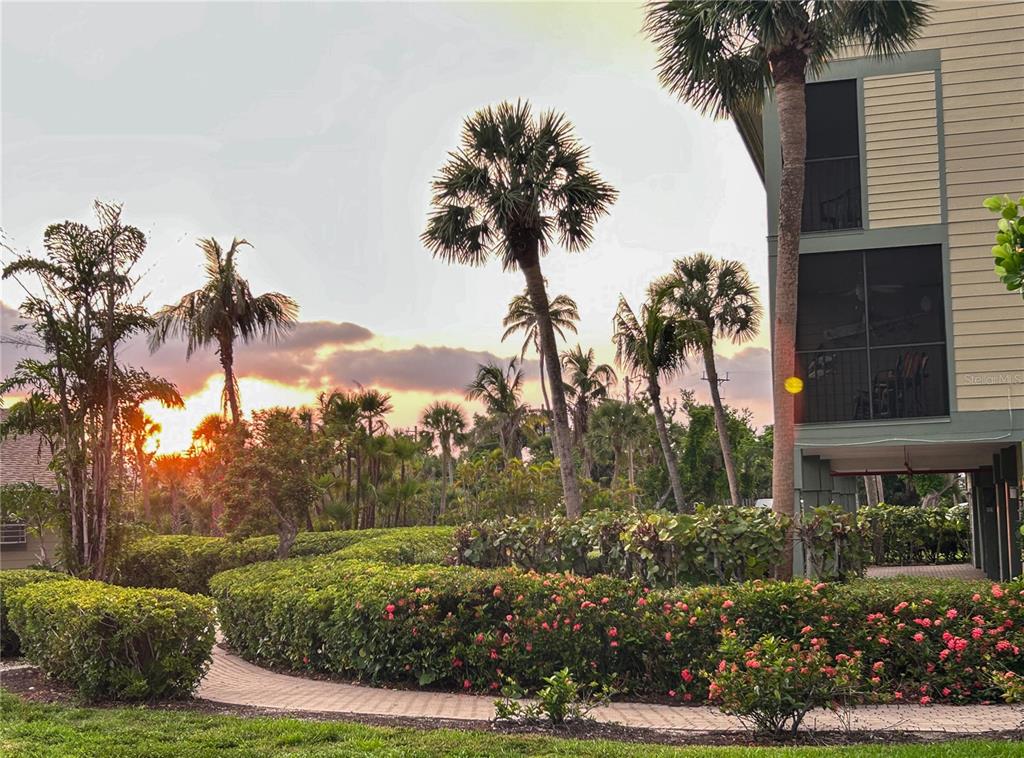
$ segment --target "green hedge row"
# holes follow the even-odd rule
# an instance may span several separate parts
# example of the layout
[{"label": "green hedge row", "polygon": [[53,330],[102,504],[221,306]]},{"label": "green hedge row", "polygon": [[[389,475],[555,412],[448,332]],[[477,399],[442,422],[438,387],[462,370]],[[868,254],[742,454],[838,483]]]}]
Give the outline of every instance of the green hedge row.
[{"label": "green hedge row", "polygon": [[766,577],[781,555],[785,540],[784,524],[770,509],[726,506],[699,506],[693,515],[656,511],[638,513],[590,512],[573,521],[562,518],[510,518],[460,527],[455,534],[455,560],[458,564],[484,568],[512,566],[544,572],[566,571],[589,576],[600,574],[628,579],[637,578],[646,583],[661,586],[742,581]]},{"label": "green hedge row", "polygon": [[[206,594],[209,590],[209,580],[216,573],[243,565],[274,560],[278,541],[274,535],[249,538],[239,542],[232,542],[225,538],[187,535],[159,535],[141,538],[130,543],[122,549],[114,571],[115,582],[127,586],[176,589],[193,594]],[[328,554],[384,533],[383,529],[299,533],[291,552],[292,557]]]},{"label": "green hedge row", "polygon": [[50,676],[72,684],[87,699],[106,698],[136,700],[189,695],[198,684],[211,659],[216,619],[212,599],[171,590],[136,589],[70,578],[66,581],[30,583],[7,593],[9,622],[20,639],[25,656]]},{"label": "green hedge row", "polygon": [[858,509],[858,519],[870,541],[874,564],[951,563],[970,559],[970,518],[968,505],[938,506],[929,507],[882,504],[875,506],[863,506]]},{"label": "green hedge row", "polygon": [[34,569],[16,570],[0,571],[0,657],[17,657],[21,651],[19,638],[9,625],[7,606],[9,593],[23,586],[34,583],[69,579],[67,575],[51,571]]},{"label": "green hedge row", "polygon": [[[860,655],[884,700],[928,696],[936,701],[974,702],[997,698],[990,672],[1007,669],[1024,676],[1024,615],[1021,604],[1024,582],[1002,587],[955,581],[860,581],[836,585],[773,582],[649,590],[635,582],[607,577],[531,573],[512,568],[480,569],[460,566],[408,565],[348,559],[343,550],[335,555],[259,564],[221,573],[211,582],[222,628],[235,649],[248,659],[298,670],[353,676],[374,682],[404,683],[480,691],[496,690],[505,676],[536,688],[544,678],[566,666],[577,681],[608,683],[625,695],[700,700],[707,696],[707,673],[715,668],[723,630],[729,630],[752,642],[767,633],[820,645],[832,654]],[[369,542],[349,550],[370,548]]]}]

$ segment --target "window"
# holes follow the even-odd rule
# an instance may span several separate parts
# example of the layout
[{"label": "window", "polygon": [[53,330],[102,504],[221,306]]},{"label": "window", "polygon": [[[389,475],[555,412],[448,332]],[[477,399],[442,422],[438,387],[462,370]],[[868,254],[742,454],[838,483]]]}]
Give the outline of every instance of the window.
[{"label": "window", "polygon": [[804,391],[797,396],[797,422],[805,423],[941,416],[949,414],[941,249],[938,245],[805,255],[801,257],[798,294],[797,373],[804,381]]},{"label": "window", "polygon": [[26,527],[24,523],[0,523],[0,546],[7,547],[17,547],[26,545],[27,541]]},{"label": "window", "polygon": [[807,232],[857,228],[862,227],[859,122],[857,102],[857,88],[855,79],[806,85],[806,113],[807,143],[802,230]]}]

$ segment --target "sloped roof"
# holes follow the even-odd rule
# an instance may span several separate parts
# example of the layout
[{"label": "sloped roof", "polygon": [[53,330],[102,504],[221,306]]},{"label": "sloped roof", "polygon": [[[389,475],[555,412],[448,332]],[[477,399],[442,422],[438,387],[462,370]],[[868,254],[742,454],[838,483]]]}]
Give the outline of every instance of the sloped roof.
[{"label": "sloped roof", "polygon": [[[36,434],[14,436],[0,440],[0,484],[33,483],[52,489],[57,487],[53,472],[48,469],[51,458],[47,444]],[[0,408],[0,420],[6,418],[7,411]]]}]

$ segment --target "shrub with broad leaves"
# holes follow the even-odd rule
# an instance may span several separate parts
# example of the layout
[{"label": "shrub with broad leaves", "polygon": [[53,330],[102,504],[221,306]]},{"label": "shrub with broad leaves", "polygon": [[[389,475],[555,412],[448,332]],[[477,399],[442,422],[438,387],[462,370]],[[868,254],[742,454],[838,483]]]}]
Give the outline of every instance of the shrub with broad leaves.
[{"label": "shrub with broad leaves", "polygon": [[748,646],[744,637],[726,628],[719,651],[720,659],[716,668],[707,674],[710,681],[709,697],[724,713],[737,716],[752,725],[757,732],[773,734],[796,732],[807,713],[816,708],[837,708],[856,694],[861,670],[861,654],[857,650],[851,655],[840,653],[834,656],[827,652],[825,642],[817,638],[793,640],[767,635]]},{"label": "shrub with broad leaves", "polygon": [[784,546],[785,532],[783,522],[768,509],[701,505],[693,515],[654,511],[641,513],[591,512],[572,522],[562,518],[517,518],[486,522],[459,528],[455,535],[454,563],[479,567],[513,566],[540,571],[570,571],[584,575],[602,574],[627,579],[635,578],[649,585],[668,586],[684,583],[721,583],[763,578],[777,562]]}]

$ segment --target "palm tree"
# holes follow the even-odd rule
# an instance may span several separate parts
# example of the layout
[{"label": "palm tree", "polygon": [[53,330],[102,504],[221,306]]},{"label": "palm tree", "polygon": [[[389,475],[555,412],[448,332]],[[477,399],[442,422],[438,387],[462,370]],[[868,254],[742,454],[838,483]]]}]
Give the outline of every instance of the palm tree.
[{"label": "palm tree", "polygon": [[629,373],[645,381],[655,417],[656,426],[676,506],[679,511],[686,509],[679,473],[677,457],[671,445],[661,398],[660,377],[670,376],[685,366],[685,353],[692,344],[692,337],[681,330],[680,324],[668,315],[664,303],[652,295],[642,307],[638,318],[624,297],[620,296],[618,307],[613,319],[613,339],[616,344],[616,362]]},{"label": "palm tree", "polygon": [[128,434],[129,443],[134,456],[140,482],[144,518],[148,524],[151,520],[152,515],[151,506],[151,492],[152,462],[159,449],[159,439],[155,443],[155,449],[151,451],[146,449],[149,442],[160,434],[162,428],[160,424],[156,422],[140,407],[132,407],[125,411],[123,418],[123,422]]},{"label": "palm tree", "polygon": [[[773,382],[775,444],[773,456],[773,495],[775,510],[792,517],[794,510],[794,401],[783,383],[795,370],[795,345],[799,251],[805,172],[806,139],[805,86],[807,75],[821,71],[840,49],[859,44],[869,56],[895,56],[909,49],[927,21],[929,5],[911,0],[872,0],[759,2],[752,0],[676,0],[648,3],[644,30],[659,50],[658,78],[669,91],[707,115],[744,118],[757,111],[766,91],[773,91],[777,110],[782,156],[775,283]],[[783,575],[791,575],[791,562],[786,562]]]},{"label": "palm tree", "polygon": [[608,389],[617,382],[617,377],[613,368],[609,364],[597,363],[593,348],[584,352],[578,344],[575,348],[562,353],[561,358],[563,368],[566,373],[565,389],[568,397],[572,404],[574,438],[583,450],[585,470],[588,476],[593,477],[593,459],[585,436],[588,429],[588,421],[591,408],[608,396]]},{"label": "palm tree", "polygon": [[471,400],[481,400],[487,411],[497,422],[499,438],[503,454],[506,460],[522,458],[522,437],[521,426],[528,408],[520,402],[524,373],[518,366],[517,360],[513,357],[505,369],[493,363],[478,365],[476,375],[466,388],[466,399]]},{"label": "palm tree", "polygon": [[[592,242],[594,222],[608,211],[618,193],[588,165],[588,150],[574,137],[572,124],[561,114],[548,111],[534,119],[529,104],[521,101],[482,109],[465,120],[461,145],[433,182],[433,210],[421,240],[443,261],[482,266],[491,257],[499,258],[505,270],[521,269],[536,317],[540,346],[549,376],[559,376],[558,352],[540,260],[556,240],[570,251],[582,251]],[[567,407],[561,382],[551,382],[551,401],[556,444],[568,518],[580,516],[582,503],[569,443]]]},{"label": "palm tree", "polygon": [[464,433],[467,422],[461,407],[454,403],[437,401],[426,407],[420,421],[430,433],[441,449],[441,488],[439,516],[443,516],[446,510],[448,487],[454,482],[454,474],[452,462],[452,444],[455,438]]},{"label": "palm tree", "polygon": [[252,246],[245,240],[233,239],[226,253],[215,239],[209,238],[197,242],[205,258],[206,283],[202,287],[185,295],[176,304],[165,306],[155,315],[156,325],[150,335],[150,348],[153,352],[171,338],[180,337],[186,340],[186,359],[198,350],[214,343],[224,374],[223,406],[230,409],[232,422],[237,425],[241,418],[238,387],[234,369],[234,347],[236,339],[246,343],[256,339],[275,339],[291,330],[297,321],[298,304],[291,298],[275,291],[253,296],[248,281],[238,274],[235,257],[242,246]]},{"label": "palm tree", "polygon": [[646,414],[633,402],[625,402],[614,399],[607,399],[599,404],[592,414],[587,435],[592,440],[606,440],[613,453],[613,466],[610,483],[613,490],[622,472],[624,457],[628,484],[630,488],[631,503],[635,506],[635,494],[633,490],[635,483],[633,454],[636,441],[642,436],[645,430]]},{"label": "palm tree", "polygon": [[697,253],[674,262],[673,272],[654,283],[659,296],[665,298],[673,316],[685,323],[689,331],[698,334],[715,415],[715,423],[727,476],[732,504],[740,505],[739,484],[721,396],[714,351],[714,338],[730,339],[735,345],[750,340],[758,334],[762,311],[758,296],[758,288],[753,283],[746,268],[740,261],[718,260],[705,253]]},{"label": "palm tree", "polygon": [[[533,346],[539,357],[540,382],[544,401],[544,407],[547,411],[550,407],[545,377],[545,361],[540,340],[537,316],[527,292],[513,297],[509,303],[507,312],[502,324],[505,328],[502,338],[503,342],[516,332],[524,332],[524,338],[520,358],[524,358],[528,347]],[[566,331],[577,333],[576,323],[580,318],[576,302],[569,295],[561,294],[551,300],[549,304],[549,312],[554,332],[564,341]]]}]

